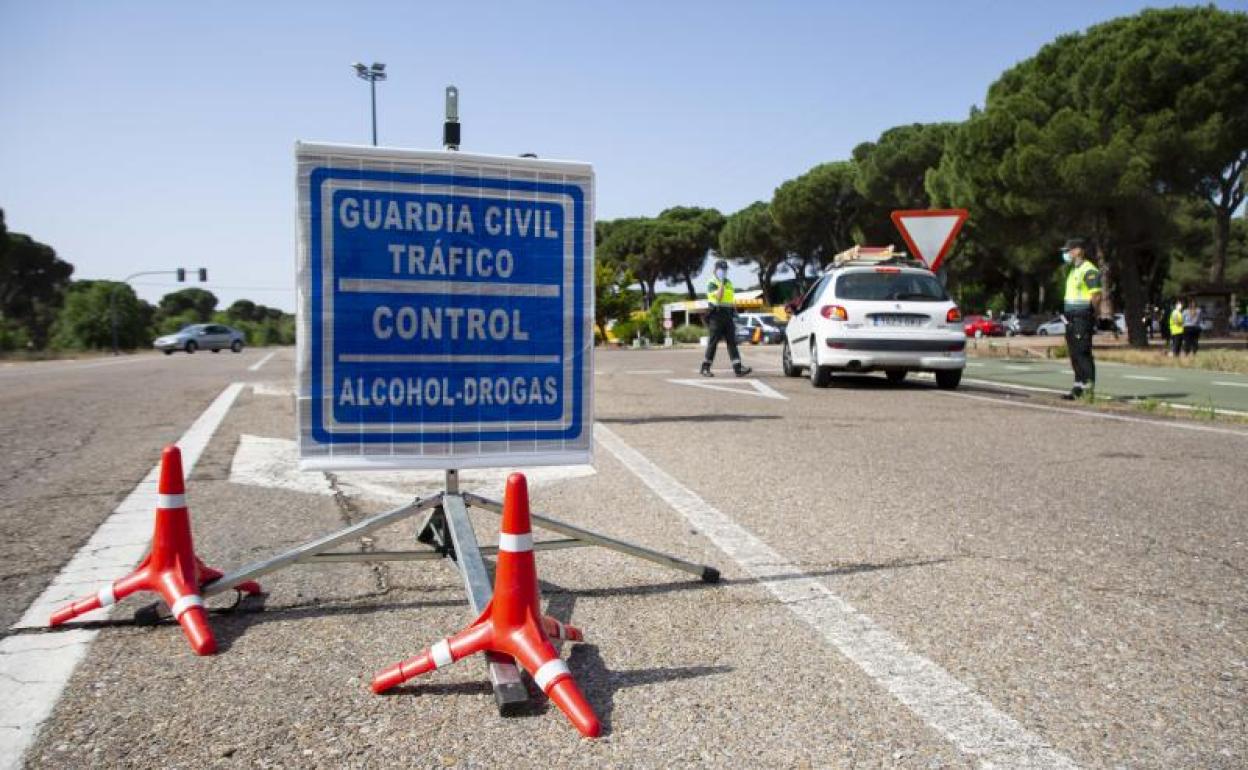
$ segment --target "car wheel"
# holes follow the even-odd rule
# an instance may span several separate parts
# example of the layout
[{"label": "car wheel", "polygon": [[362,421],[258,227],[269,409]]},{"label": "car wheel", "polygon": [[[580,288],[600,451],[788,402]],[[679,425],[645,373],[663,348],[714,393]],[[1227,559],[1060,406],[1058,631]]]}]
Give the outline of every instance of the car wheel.
[{"label": "car wheel", "polygon": [[978,339],[983,337],[984,333],[982,329],[976,329],[974,333],[974,337]]},{"label": "car wheel", "polygon": [[811,345],[810,356],[809,375],[812,386],[818,388],[826,388],[831,383],[832,375],[831,367],[822,366],[818,364],[816,344],[812,341]]},{"label": "car wheel", "polygon": [[1045,329],[1038,329],[1036,333],[1037,336],[1048,336],[1048,331]]},{"label": "car wheel", "polygon": [[232,352],[237,353],[241,352],[243,346],[242,342],[238,340],[234,340],[231,344],[230,348]]},{"label": "car wheel", "polygon": [[907,370],[891,369],[884,372],[888,381],[893,384],[900,384],[904,382],[907,376]]},{"label": "car wheel", "polygon": [[938,387],[945,390],[952,390],[957,388],[962,377],[963,370],[957,369],[955,370],[936,370],[935,376]]},{"label": "car wheel", "polygon": [[171,355],[174,351],[171,349],[167,349],[162,351],[165,355]]},{"label": "car wheel", "polygon": [[220,352],[220,348],[215,348],[215,347],[210,349],[212,353],[216,354]]},{"label": "car wheel", "polygon": [[782,358],[782,370],[785,376],[790,377],[797,377],[801,375],[801,368],[792,363],[791,349],[787,339],[783,341]]},{"label": "car wheel", "polygon": [[192,340],[187,342],[184,349],[189,354],[195,353],[198,348],[198,346],[196,342]]}]

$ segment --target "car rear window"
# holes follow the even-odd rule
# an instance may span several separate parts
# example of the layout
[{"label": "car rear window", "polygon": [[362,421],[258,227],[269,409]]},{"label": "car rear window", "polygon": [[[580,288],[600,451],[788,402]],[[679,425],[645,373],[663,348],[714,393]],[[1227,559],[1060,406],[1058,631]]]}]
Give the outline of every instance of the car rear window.
[{"label": "car rear window", "polygon": [[839,277],[836,288],[836,296],[842,299],[865,300],[948,301],[948,296],[944,288],[934,276],[921,273],[863,272],[844,274]]}]

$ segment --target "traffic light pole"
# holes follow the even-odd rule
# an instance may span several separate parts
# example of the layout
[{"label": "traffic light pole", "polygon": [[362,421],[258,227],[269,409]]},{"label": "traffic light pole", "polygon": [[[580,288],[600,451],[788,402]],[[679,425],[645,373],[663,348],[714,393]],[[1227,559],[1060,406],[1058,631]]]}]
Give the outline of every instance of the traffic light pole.
[{"label": "traffic light pole", "polygon": [[[138,277],[154,275],[177,275],[179,282],[185,282],[186,268],[178,268],[174,270],[142,271],[131,274],[115,285],[110,293],[109,309],[113,355],[119,355],[119,339],[116,312],[116,295],[121,286],[128,285],[129,281]],[[200,282],[207,282],[207,268],[198,268]]]}]

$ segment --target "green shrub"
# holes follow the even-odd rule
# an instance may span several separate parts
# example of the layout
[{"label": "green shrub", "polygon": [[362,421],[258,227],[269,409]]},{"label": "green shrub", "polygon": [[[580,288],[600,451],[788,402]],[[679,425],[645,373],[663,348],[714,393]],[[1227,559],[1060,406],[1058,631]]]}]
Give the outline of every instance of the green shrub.
[{"label": "green shrub", "polygon": [[686,324],[676,328],[672,332],[672,337],[676,342],[687,343],[697,343],[701,337],[707,335],[707,331],[704,327],[696,325]]},{"label": "green shrub", "polygon": [[1064,344],[1059,344],[1048,349],[1050,358],[1064,359],[1069,357],[1069,352],[1067,346]]}]

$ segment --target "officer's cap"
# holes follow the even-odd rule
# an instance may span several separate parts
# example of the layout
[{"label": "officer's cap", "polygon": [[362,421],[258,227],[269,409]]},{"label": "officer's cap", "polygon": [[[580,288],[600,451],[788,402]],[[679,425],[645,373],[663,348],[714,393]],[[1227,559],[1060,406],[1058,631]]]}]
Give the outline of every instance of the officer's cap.
[{"label": "officer's cap", "polygon": [[721,269],[728,270],[728,265],[727,261],[723,259],[718,259],[715,264],[715,269]]},{"label": "officer's cap", "polygon": [[1088,242],[1085,238],[1079,237],[1072,237],[1067,239],[1062,248],[1063,251],[1075,248],[1079,248],[1087,250],[1088,246]]}]

